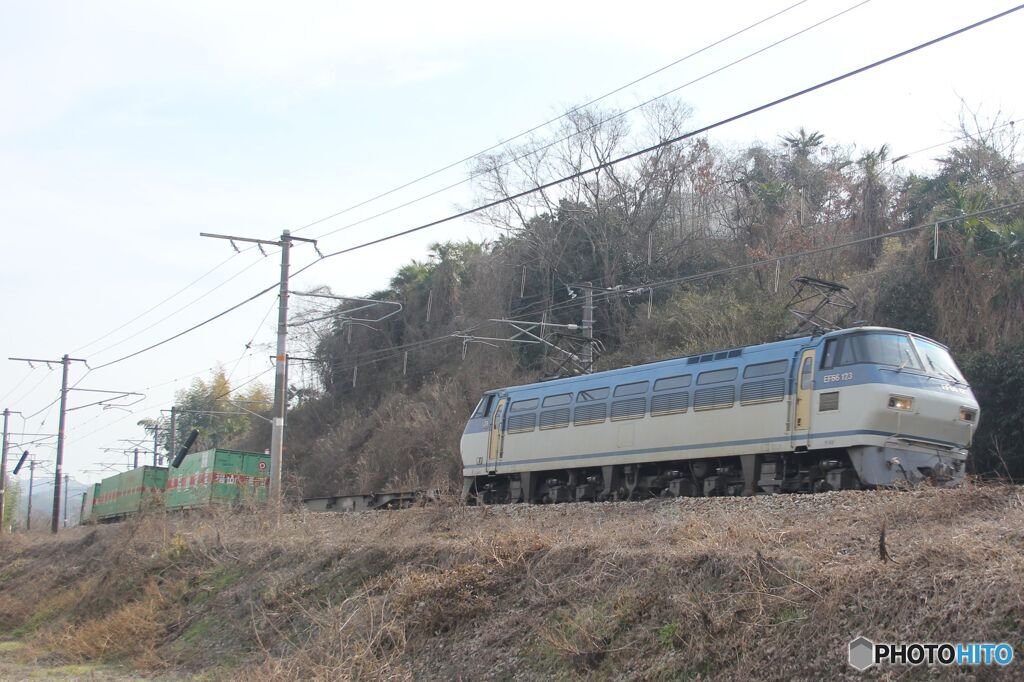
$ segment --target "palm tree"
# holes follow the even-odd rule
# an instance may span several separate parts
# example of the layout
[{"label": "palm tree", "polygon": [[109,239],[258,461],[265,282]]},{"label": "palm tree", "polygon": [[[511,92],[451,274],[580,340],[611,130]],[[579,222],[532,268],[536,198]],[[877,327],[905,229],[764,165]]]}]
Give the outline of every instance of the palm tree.
[{"label": "palm tree", "polygon": [[823,144],[824,136],[821,132],[817,131],[808,132],[801,126],[796,133],[780,136],[790,150],[797,156],[801,158],[806,159],[819,147]]}]

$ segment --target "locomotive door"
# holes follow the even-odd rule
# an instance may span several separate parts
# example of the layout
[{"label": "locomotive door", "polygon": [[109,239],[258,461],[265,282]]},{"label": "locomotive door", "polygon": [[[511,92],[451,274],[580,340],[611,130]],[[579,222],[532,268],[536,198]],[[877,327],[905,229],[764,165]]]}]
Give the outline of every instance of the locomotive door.
[{"label": "locomotive door", "polygon": [[502,452],[504,434],[503,429],[504,415],[508,400],[506,397],[502,397],[498,401],[492,414],[487,456],[487,472],[494,472],[501,456]]},{"label": "locomotive door", "polygon": [[794,447],[804,446],[808,444],[810,428],[814,373],[815,349],[805,350],[801,355],[796,377],[795,404],[794,410],[792,443]]}]

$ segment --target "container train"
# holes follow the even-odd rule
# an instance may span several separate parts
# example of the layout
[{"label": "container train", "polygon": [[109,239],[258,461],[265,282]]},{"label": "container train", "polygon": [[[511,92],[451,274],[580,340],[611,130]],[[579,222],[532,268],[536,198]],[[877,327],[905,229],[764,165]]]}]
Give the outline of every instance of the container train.
[{"label": "container train", "polygon": [[269,455],[225,449],[212,449],[187,455],[176,470],[164,467],[144,466],[111,476],[94,485],[91,499],[86,505],[90,518],[99,522],[117,521],[137,513],[151,504],[171,510],[184,510],[216,505],[266,500],[269,483]]},{"label": "container train", "polygon": [[967,451],[979,418],[978,403],[945,346],[919,335],[891,328],[859,327],[486,392],[469,419],[462,437],[463,499],[469,503],[607,501],[652,496],[706,496],[838,490],[930,481],[950,487],[964,480]]}]

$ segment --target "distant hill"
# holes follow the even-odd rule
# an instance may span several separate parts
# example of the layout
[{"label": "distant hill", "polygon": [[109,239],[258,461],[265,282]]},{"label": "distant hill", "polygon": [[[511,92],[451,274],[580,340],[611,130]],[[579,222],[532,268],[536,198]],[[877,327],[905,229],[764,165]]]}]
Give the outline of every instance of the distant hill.
[{"label": "distant hill", "polygon": [[[37,475],[33,486],[32,503],[33,525],[39,524],[38,528],[48,524],[52,513],[53,497],[53,475]],[[79,524],[82,499],[82,495],[91,488],[91,484],[82,483],[74,479],[69,479],[67,495],[67,522],[69,526]],[[24,522],[28,512],[29,486],[28,479],[19,477],[18,482],[20,492],[18,510],[18,527],[24,527]]]}]

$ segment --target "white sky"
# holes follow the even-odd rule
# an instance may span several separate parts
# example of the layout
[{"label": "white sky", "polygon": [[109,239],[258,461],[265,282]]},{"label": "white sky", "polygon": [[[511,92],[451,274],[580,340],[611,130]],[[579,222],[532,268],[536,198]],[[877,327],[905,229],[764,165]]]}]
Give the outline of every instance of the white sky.
[{"label": "white sky", "polygon": [[[200,231],[275,237],[473,153],[638,77],[795,2],[791,0],[716,2],[434,2],[8,2],[0,5],[0,227],[2,231],[4,319],[0,341],[0,405],[32,415],[56,398],[61,374],[4,360],[9,356],[56,358],[67,352],[97,366],[183,330],[276,281],[277,260],[246,252],[138,321],[109,333],[230,257],[229,244],[198,237]],[[1024,11],[887,66],[712,133],[713,143],[770,142],[800,126],[822,131],[830,142],[891,145],[895,156],[952,138],[961,98],[989,115],[1024,113],[1024,94],[1017,84]],[[694,109],[694,127],[725,117],[1009,8],[1009,1],[873,0],[830,23],[678,93]],[[87,408],[69,413],[65,468],[83,482],[99,478],[84,472],[102,461],[127,461],[100,450],[143,435],[136,422],[170,406],[174,392],[220,361],[230,370],[241,356],[235,383],[270,368],[266,348],[246,353],[244,345],[257,330],[256,343],[273,343],[275,314],[262,321],[274,301],[269,295],[201,330],[128,361],[89,374],[82,388],[130,390],[147,394],[132,412]],[[465,221],[323,262],[293,282],[296,289],[328,284],[336,293],[359,295],[383,286],[400,264],[425,257],[429,242],[492,236],[481,224]],[[605,101],[610,106],[631,107],[854,4],[856,0],[809,0],[782,16]],[[323,239],[321,250],[331,251],[434,219],[472,203],[472,193],[465,186]],[[297,233],[312,238],[466,177],[464,165],[355,211]],[[55,432],[56,408],[27,419],[12,418],[13,432]],[[315,257],[307,245],[294,251],[297,267]],[[39,459],[53,458],[54,449],[45,444],[30,447]],[[928,153],[904,161],[908,167],[929,168]],[[72,394],[71,405],[89,402],[89,394]],[[73,382],[86,372],[76,364]]]}]

